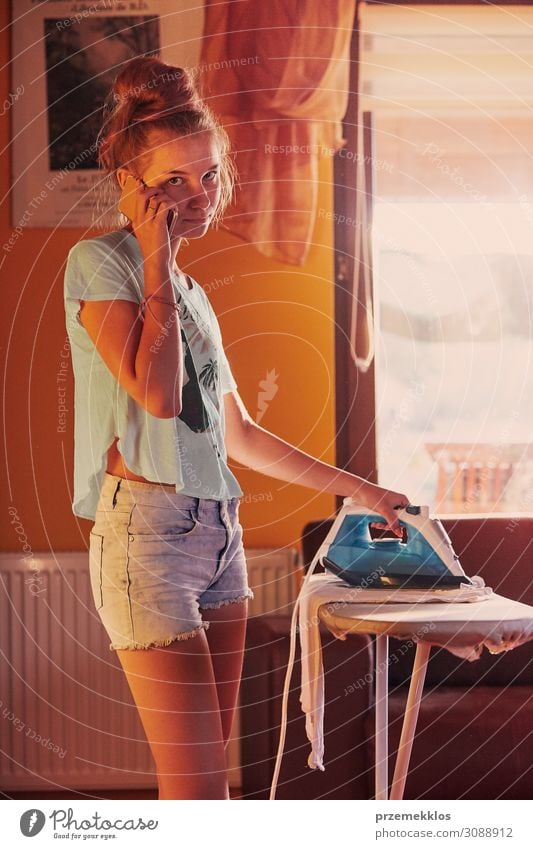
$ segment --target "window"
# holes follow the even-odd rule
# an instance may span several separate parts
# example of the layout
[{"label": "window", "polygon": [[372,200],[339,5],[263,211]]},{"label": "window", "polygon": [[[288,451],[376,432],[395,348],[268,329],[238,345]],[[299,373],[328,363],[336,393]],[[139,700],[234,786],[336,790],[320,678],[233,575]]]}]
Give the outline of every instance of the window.
[{"label": "window", "polygon": [[428,503],[438,512],[533,512],[533,11],[531,7],[425,5],[407,6],[362,4],[361,17],[360,111],[371,112],[373,131],[373,273],[376,304],[376,408],[377,456],[380,484],[407,492],[415,503]]}]

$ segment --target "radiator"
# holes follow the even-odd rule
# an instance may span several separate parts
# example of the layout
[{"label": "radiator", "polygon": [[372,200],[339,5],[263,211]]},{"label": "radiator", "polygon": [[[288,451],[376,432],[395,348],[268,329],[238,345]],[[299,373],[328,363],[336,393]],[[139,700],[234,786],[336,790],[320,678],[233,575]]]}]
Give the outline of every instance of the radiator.
[{"label": "radiator", "polygon": [[[52,554],[34,554],[30,562],[17,554],[0,554],[3,610],[0,620],[0,650],[2,654],[0,701],[1,720],[0,781],[1,790],[54,791],[156,787],[155,765],[124,674],[115,652],[109,650],[109,639],[97,615],[90,590],[87,553],[59,552]],[[249,581],[256,597],[249,603],[249,616],[290,612],[299,585],[300,559],[297,548],[246,549]],[[239,733],[240,723],[237,711],[227,754],[230,787],[241,787]]]}]

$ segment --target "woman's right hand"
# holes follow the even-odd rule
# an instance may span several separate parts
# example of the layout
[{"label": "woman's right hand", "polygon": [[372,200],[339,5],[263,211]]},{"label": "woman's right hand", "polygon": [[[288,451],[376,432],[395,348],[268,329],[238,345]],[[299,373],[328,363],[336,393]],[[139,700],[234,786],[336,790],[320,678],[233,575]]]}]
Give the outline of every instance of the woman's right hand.
[{"label": "woman's right hand", "polygon": [[396,510],[409,506],[411,502],[405,494],[390,490],[384,488],[365,480],[363,484],[353,496],[355,503],[362,505],[382,515],[388,522],[382,523],[377,522],[373,523],[375,527],[392,530],[397,536],[402,537],[402,531]]},{"label": "woman's right hand", "polygon": [[[124,184],[118,206],[119,211],[129,219],[145,260],[155,261],[170,266],[171,258],[171,246],[169,234],[178,213],[176,203],[160,188],[147,186],[140,178],[129,174]],[[169,213],[173,216],[169,225],[170,218]]]}]

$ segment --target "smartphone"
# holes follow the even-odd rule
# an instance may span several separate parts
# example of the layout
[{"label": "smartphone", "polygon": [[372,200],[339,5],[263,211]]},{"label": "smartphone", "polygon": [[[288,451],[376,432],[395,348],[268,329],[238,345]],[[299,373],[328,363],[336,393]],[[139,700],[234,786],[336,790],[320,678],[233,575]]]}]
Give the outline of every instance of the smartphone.
[{"label": "smartphone", "polygon": [[[170,211],[167,214],[167,228],[170,230],[173,218],[173,213],[174,212]],[[177,210],[175,210],[175,216],[177,219],[178,215],[178,214]]]}]

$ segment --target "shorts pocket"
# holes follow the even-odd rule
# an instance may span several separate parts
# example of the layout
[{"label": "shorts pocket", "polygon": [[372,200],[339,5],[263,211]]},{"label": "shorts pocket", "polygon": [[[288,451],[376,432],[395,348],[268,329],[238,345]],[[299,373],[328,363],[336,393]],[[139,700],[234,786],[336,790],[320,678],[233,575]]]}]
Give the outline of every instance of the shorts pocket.
[{"label": "shorts pocket", "polygon": [[190,536],[199,526],[195,508],[176,508],[158,507],[136,503],[133,509],[128,530],[132,541],[137,537],[142,541],[169,541],[173,539]]},{"label": "shorts pocket", "polygon": [[102,578],[103,545],[104,539],[103,535],[95,533],[91,529],[89,537],[89,568],[91,585],[94,602],[97,610],[101,609],[103,605]]}]

